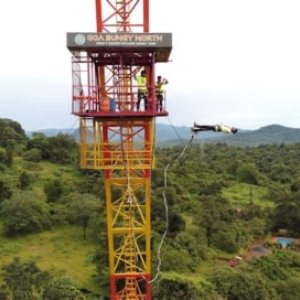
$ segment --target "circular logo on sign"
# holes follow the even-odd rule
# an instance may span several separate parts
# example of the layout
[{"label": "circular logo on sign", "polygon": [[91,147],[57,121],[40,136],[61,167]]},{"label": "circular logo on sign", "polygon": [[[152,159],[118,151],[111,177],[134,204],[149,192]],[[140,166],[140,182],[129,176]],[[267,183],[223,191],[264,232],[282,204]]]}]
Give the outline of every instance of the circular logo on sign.
[{"label": "circular logo on sign", "polygon": [[75,43],[78,45],[83,45],[86,41],[86,39],[84,35],[82,34],[77,34],[75,37]]}]

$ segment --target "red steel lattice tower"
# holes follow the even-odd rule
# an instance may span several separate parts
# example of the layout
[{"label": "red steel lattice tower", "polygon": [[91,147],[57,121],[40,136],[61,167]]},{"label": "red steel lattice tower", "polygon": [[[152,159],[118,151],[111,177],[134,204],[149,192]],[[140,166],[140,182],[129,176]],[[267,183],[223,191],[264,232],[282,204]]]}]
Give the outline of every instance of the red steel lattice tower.
[{"label": "red steel lattice tower", "polygon": [[[165,94],[162,107],[156,98],[155,85],[155,64],[168,62],[172,47],[172,35],[168,33],[149,33],[149,0],[95,0],[96,8],[97,32],[79,32],[67,33],[67,46],[72,54],[72,113],[80,118],[80,158],[81,168],[104,171],[107,221],[111,300],[151,300],[151,171],[154,166],[154,158],[155,118],[168,115]],[[147,100],[142,106],[137,105],[138,95],[135,77],[141,70],[146,70]]]}]

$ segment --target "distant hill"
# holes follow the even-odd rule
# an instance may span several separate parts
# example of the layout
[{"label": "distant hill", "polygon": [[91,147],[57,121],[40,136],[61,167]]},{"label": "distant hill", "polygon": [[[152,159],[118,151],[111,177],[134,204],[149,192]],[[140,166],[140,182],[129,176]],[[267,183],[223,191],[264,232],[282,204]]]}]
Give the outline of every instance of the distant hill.
[{"label": "distant hill", "polygon": [[224,134],[222,137],[218,138],[218,142],[224,142],[231,145],[244,146],[255,146],[263,144],[285,144],[300,143],[300,128],[292,128],[286,127],[279,125],[274,124],[268,126],[262,127],[258,130],[246,131],[242,131],[235,135],[229,135],[225,137]]},{"label": "distant hill", "polygon": [[[203,142],[208,143],[225,143],[230,145],[243,146],[256,146],[262,144],[283,144],[300,143],[300,129],[286,127],[274,124],[274,125],[265,126],[257,130],[245,130],[241,129],[237,134],[233,135],[210,132],[201,132],[196,135],[195,142],[199,143]],[[156,142],[158,146],[169,146],[187,142],[191,137],[191,131],[190,127],[184,126],[175,126],[164,124],[156,124]],[[77,129],[70,131],[70,129],[43,129],[36,131],[43,133],[47,136],[54,136],[60,133],[73,135],[78,140],[79,135]],[[32,136],[33,131],[29,131],[25,133],[29,136]]]}]

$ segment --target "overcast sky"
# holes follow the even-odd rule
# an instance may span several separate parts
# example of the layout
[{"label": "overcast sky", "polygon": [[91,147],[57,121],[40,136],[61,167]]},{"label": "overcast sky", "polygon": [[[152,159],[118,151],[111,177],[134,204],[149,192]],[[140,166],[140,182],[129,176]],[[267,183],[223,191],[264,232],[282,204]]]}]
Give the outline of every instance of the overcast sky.
[{"label": "overcast sky", "polygon": [[[169,118],[158,118],[159,123],[170,123],[180,126],[191,126],[193,122],[211,124],[222,123],[246,129],[256,129],[266,125],[275,124],[300,128],[300,0],[187,0],[183,1],[165,0],[150,0],[151,11],[150,22],[150,32],[173,32],[173,49],[170,63],[157,65],[157,72],[170,80],[167,89],[167,98]],[[25,130],[36,130],[46,128],[71,128],[78,127],[77,118],[71,115],[71,56],[66,47],[66,32],[86,31],[91,32],[96,31],[95,9],[95,0],[18,0],[0,2],[0,28],[1,33],[0,56],[0,94],[1,104],[0,117],[12,119],[20,123]]]}]

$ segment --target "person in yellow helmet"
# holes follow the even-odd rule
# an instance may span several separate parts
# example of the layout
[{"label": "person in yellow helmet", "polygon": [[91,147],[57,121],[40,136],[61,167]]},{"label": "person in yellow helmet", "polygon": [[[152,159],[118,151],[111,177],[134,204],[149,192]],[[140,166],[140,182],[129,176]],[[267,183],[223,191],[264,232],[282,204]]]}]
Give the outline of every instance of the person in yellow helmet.
[{"label": "person in yellow helmet", "polygon": [[148,106],[148,98],[147,100],[148,93],[147,82],[146,71],[144,70],[142,71],[141,71],[140,75],[135,75],[135,77],[134,77],[137,83],[138,90],[138,94],[137,109],[139,112],[140,108],[141,99],[144,99],[145,106],[145,110],[147,110]]},{"label": "person in yellow helmet", "polygon": [[161,77],[163,76],[157,76],[157,79],[155,87],[156,89],[156,94],[158,109],[156,110],[161,111],[163,110],[164,90],[164,87],[167,83],[168,85],[168,80],[164,78]]},{"label": "person in yellow helmet", "polygon": [[192,132],[196,133],[200,131],[212,131],[226,133],[231,133],[236,134],[238,131],[238,129],[234,127],[230,127],[225,125],[202,125],[196,124],[194,121],[194,125],[192,128]]}]

